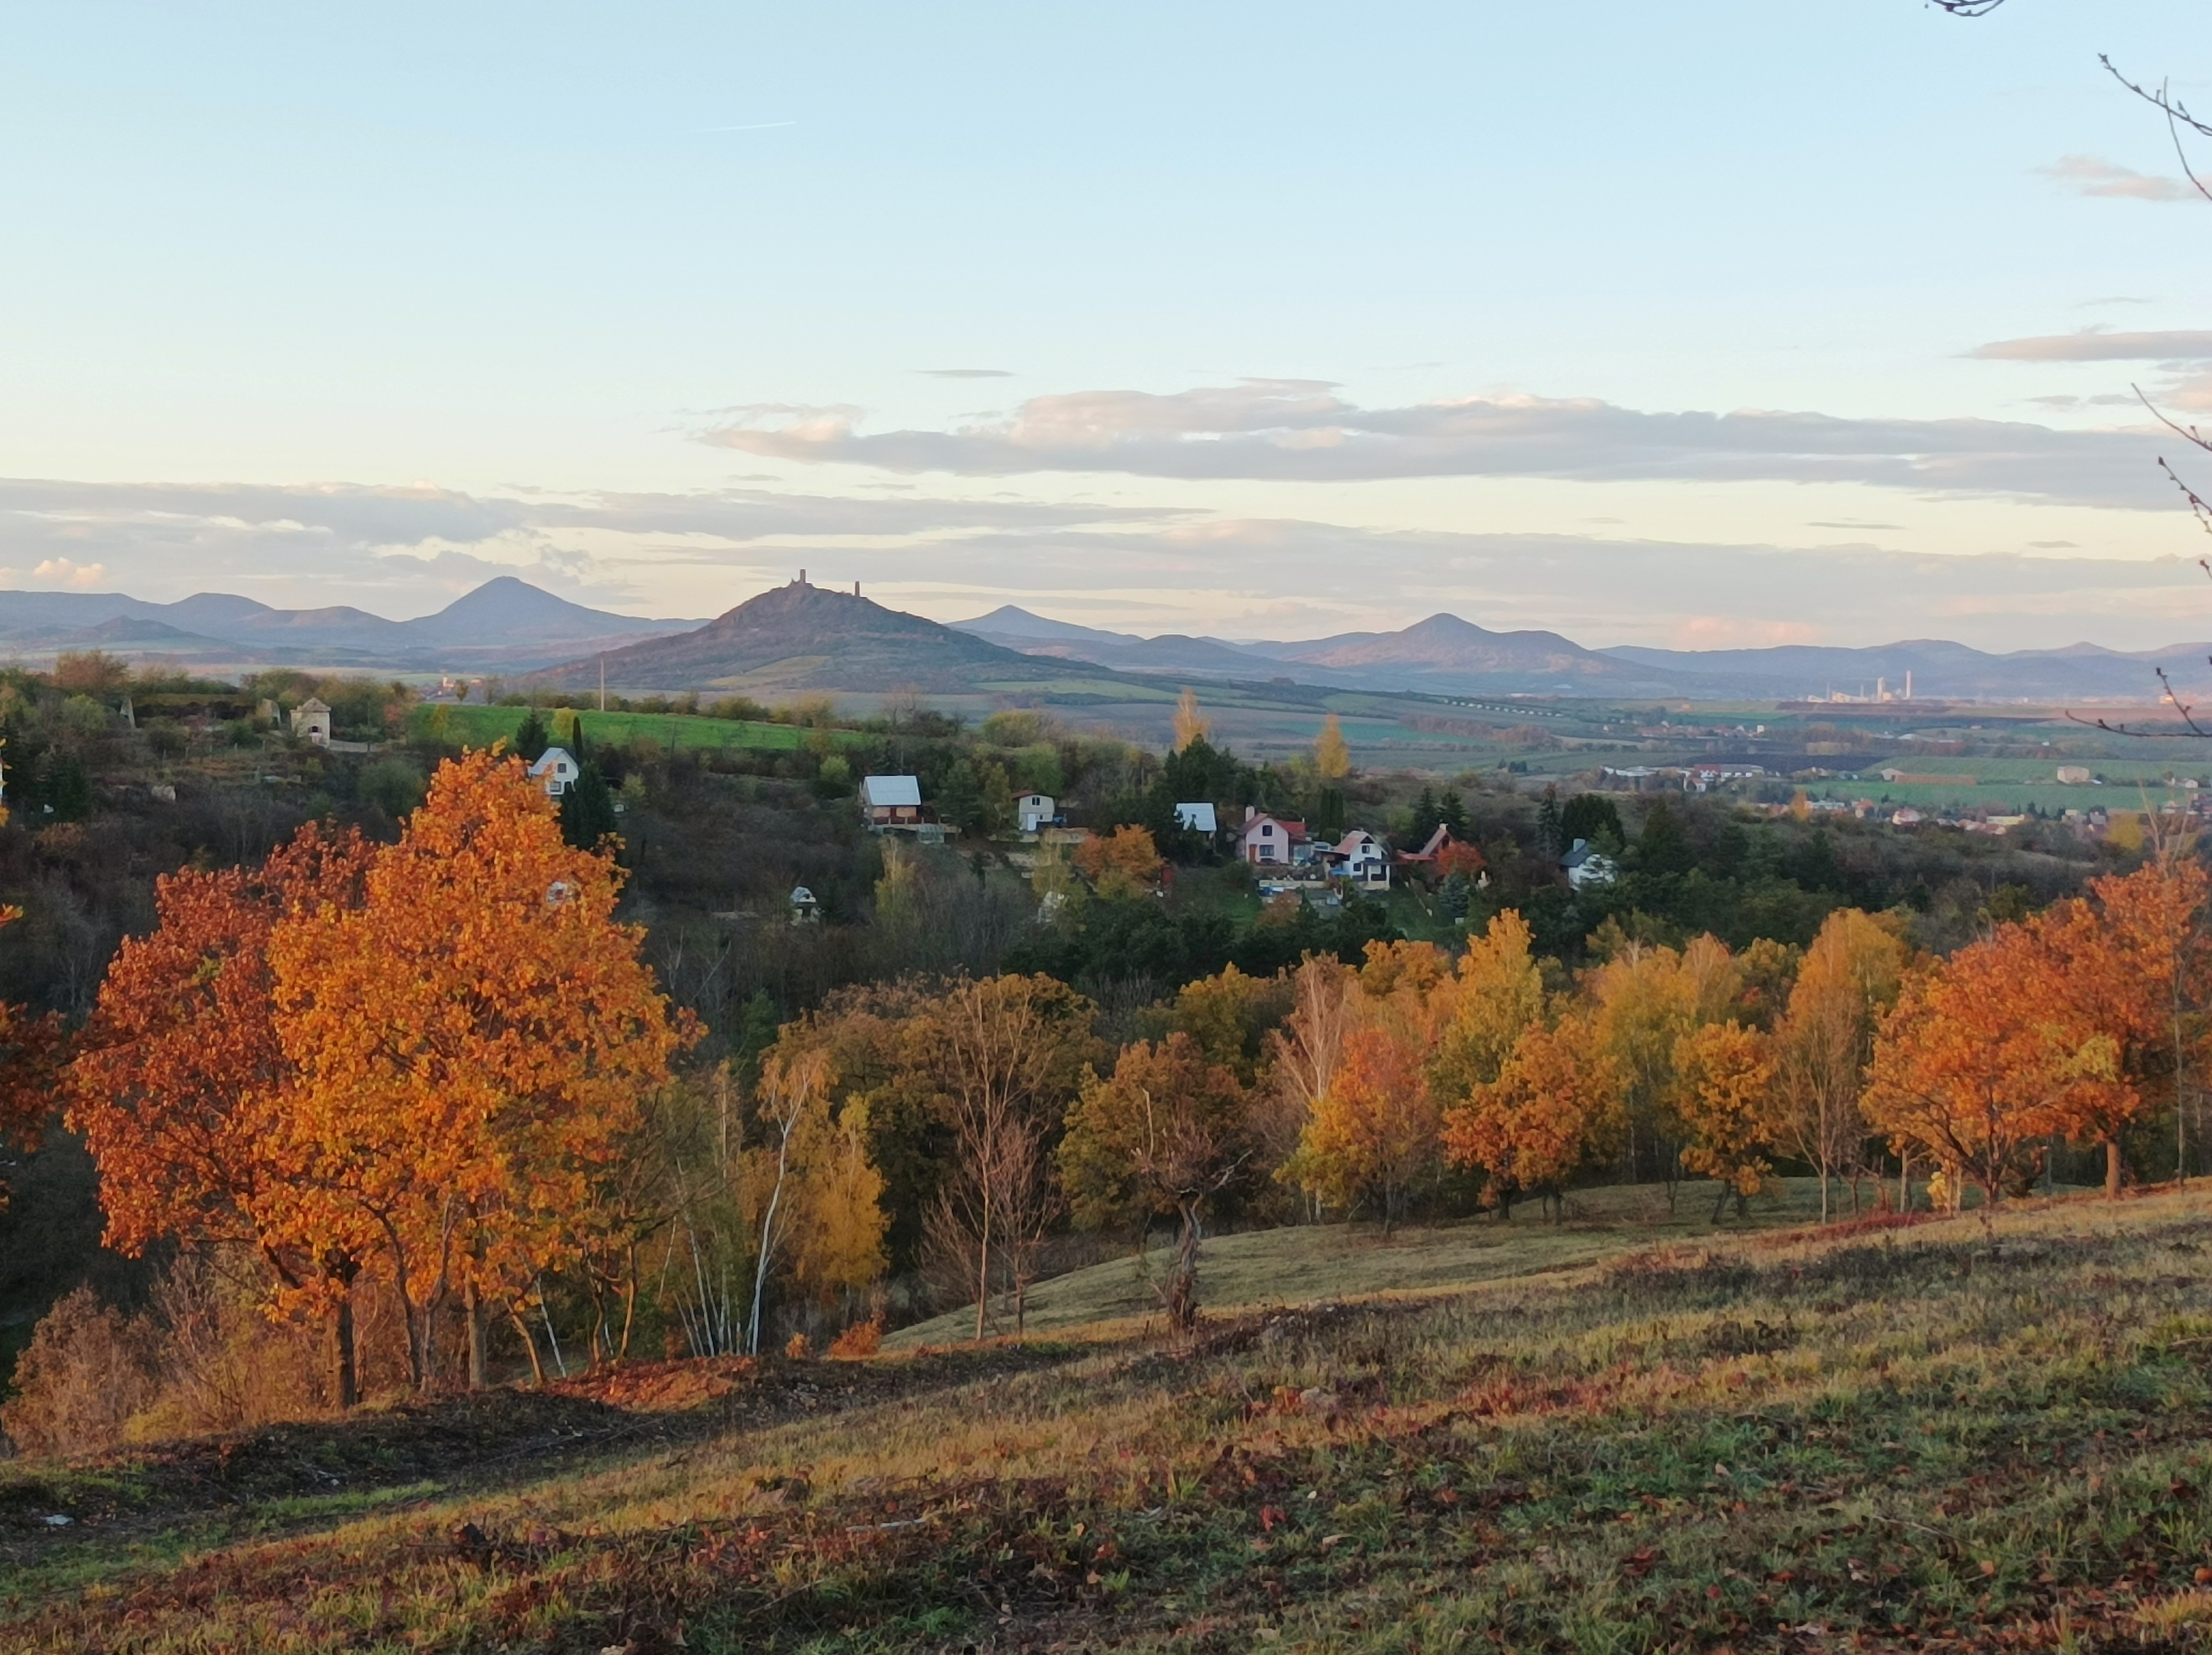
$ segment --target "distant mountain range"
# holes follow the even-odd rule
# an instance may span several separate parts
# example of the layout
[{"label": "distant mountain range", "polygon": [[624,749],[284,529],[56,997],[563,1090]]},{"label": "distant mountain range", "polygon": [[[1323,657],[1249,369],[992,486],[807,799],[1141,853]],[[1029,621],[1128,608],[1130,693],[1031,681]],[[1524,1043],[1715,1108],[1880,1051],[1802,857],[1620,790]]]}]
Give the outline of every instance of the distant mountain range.
[{"label": "distant mountain range", "polygon": [[64,650],[98,648],[136,658],[162,657],[209,670],[283,665],[364,670],[517,674],[551,688],[596,688],[603,661],[609,687],[633,692],[726,689],[763,696],[831,691],[954,693],[1038,682],[1050,660],[1158,678],[1269,681],[1447,697],[1556,695],[1616,698],[1771,699],[1903,691],[1908,672],[1919,700],[2142,703],[2158,695],[2154,669],[2165,666],[2185,697],[2212,692],[2208,643],[2129,654],[2081,643],[2064,649],[1993,654],[1942,641],[1909,641],[1866,649],[1796,646],[1686,652],[1628,645],[1594,650],[1547,630],[1492,631],[1443,612],[1397,631],[1349,633],[1298,642],[1238,642],[1173,634],[1149,638],[1057,621],[1010,605],[951,627],[801,580],[758,595],[712,621],[640,618],[580,606],[512,576],[491,580],[433,615],[396,622],[351,607],[283,611],[240,596],[207,593],[165,605],[116,594],[0,591],[0,658],[36,663]]},{"label": "distant mountain range", "polygon": [[1780,698],[1872,694],[1885,679],[1891,693],[1901,695],[1909,672],[1916,697],[1934,700],[2070,702],[2154,700],[2159,692],[2154,669],[2164,666],[2184,691],[2212,687],[2211,643],[2130,653],[2081,643],[2061,649],[1994,654],[1943,641],[1913,641],[1864,648],[1788,646],[1754,649],[1680,651],[1629,645],[1591,650],[1550,631],[1494,632],[1443,612],[1395,632],[1344,634],[1311,641],[1242,642],[1171,635],[1151,638],[1073,625],[1009,605],[953,626],[1007,648],[1138,672],[1222,678],[1291,676],[1308,683],[1446,696],[1555,694],[1595,697],[1673,696],[1709,699]]},{"label": "distant mountain range", "polygon": [[202,666],[260,665],[416,671],[524,672],[573,659],[583,647],[618,648],[642,639],[697,629],[699,620],[640,618],[580,606],[514,577],[496,577],[432,615],[397,622],[350,606],[285,611],[234,594],[201,593],[171,604],[151,603],[118,593],[0,592],[0,657],[37,661],[64,651],[96,648],[133,657],[168,656]]}]

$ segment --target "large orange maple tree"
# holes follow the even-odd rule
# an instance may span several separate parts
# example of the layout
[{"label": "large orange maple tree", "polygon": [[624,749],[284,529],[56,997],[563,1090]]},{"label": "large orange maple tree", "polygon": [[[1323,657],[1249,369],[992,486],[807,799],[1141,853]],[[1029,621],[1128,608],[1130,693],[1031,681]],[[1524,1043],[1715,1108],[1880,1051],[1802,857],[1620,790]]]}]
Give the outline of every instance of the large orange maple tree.
[{"label": "large orange maple tree", "polygon": [[1908,973],[1876,1041],[1863,1105],[1867,1123],[1900,1151],[1923,1151],[1950,1177],[1971,1182],[1982,1190],[1984,1224],[2008,1182],[2024,1170],[2026,1148],[2034,1140],[2066,1130],[2108,1089],[2123,1085],[2117,1042],[2088,1026],[2053,992],[2051,955],[2033,929],[2009,923],[1936,965]]},{"label": "large orange maple tree", "polygon": [[2186,1112],[2179,1106],[2186,1093],[2192,1017],[2201,1001],[2210,961],[2203,925],[2209,883],[2204,868],[2194,861],[2164,855],[2125,876],[2112,875],[2091,882],[2089,897],[2056,904],[2027,923],[2045,966],[2041,991],[2051,1014],[2068,1019],[2078,1045],[2100,1037],[2113,1044],[2116,1071],[2104,1084],[2076,1086],[2057,1127],[2074,1141],[2103,1147],[2106,1196],[2118,1198],[2122,1180],[2121,1135],[2157,1092],[2175,1101],[2177,1165],[2186,1165]]},{"label": "large orange maple tree", "polygon": [[356,1398],[349,1289],[364,1256],[355,1238],[341,1231],[321,1232],[294,1224],[286,1182],[299,1176],[284,1122],[295,1071],[276,1036],[267,949],[272,932],[289,916],[357,904],[371,849],[356,834],[331,835],[310,824],[258,870],[181,871],[156,882],[156,929],[121,943],[66,1075],[69,1125],[83,1135],[98,1166],[107,1244],[133,1256],[159,1238],[257,1247],[297,1302],[313,1301],[331,1318],[332,1396],[343,1407]]},{"label": "large orange maple tree", "polygon": [[387,1267],[409,1313],[410,1372],[418,1385],[430,1382],[435,1319],[457,1294],[466,1310],[471,1382],[483,1381],[488,1315],[496,1307],[516,1317],[544,1273],[574,1261],[587,1214],[648,1090],[666,1080],[670,1057],[691,1032],[688,1018],[673,1019],[641,953],[642,929],[614,920],[621,875],[611,855],[565,844],[554,806],[517,760],[480,751],[442,765],[397,843],[374,855],[359,907],[331,905],[286,917],[268,940],[279,1044],[295,1073],[278,1137],[292,1172],[276,1190],[283,1219],[301,1235],[333,1235]]}]

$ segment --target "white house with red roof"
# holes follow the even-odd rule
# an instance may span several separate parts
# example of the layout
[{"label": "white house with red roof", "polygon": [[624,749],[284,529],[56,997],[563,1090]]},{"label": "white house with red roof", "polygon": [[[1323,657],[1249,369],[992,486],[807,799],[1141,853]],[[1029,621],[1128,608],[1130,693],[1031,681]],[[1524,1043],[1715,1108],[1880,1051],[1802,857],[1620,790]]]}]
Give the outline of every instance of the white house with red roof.
[{"label": "white house with red roof", "polygon": [[1297,858],[1299,848],[1306,844],[1309,837],[1304,821],[1279,819],[1249,807],[1239,841],[1243,859],[1255,866],[1290,866]]}]

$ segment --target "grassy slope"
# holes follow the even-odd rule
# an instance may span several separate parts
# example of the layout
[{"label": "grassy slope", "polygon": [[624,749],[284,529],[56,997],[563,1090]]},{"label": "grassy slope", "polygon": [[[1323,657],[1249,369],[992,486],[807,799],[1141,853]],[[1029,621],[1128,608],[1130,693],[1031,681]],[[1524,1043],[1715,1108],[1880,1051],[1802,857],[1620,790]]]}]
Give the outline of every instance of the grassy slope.
[{"label": "grassy slope", "polygon": [[[1371,1226],[1333,1226],[1271,1230],[1208,1238],[1200,1248],[1201,1294],[1211,1309],[1224,1312],[1414,1292],[1572,1268],[1638,1246],[1706,1237],[1715,1191],[1711,1183],[1686,1185],[1672,1214],[1661,1186],[1624,1186],[1578,1192],[1565,1226],[1547,1225],[1533,1202],[1520,1207],[1510,1224],[1489,1217],[1440,1228],[1409,1228],[1387,1241]],[[1128,1257],[1078,1270],[1042,1283],[1029,1293],[1024,1325],[1036,1335],[1144,1321],[1158,1312],[1148,1275],[1164,1263],[1157,1253],[1147,1261]],[[1777,1180],[1775,1191],[1753,1202],[1751,1226],[1762,1228],[1817,1220],[1820,1202],[1815,1180]],[[896,1333],[886,1344],[901,1349],[951,1343],[974,1334],[973,1305]]]},{"label": "grassy slope", "polygon": [[135,1562],[92,1542],[28,1564],[0,1611],[0,1646],[16,1650],[603,1649],[887,1651],[963,1647],[1158,1651],[2104,1646],[2212,1625],[2212,1318],[2204,1306],[2212,1190],[2106,1204],[2080,1200],[2000,1213],[1992,1247],[1974,1218],[1854,1235],[1772,1232],[1674,1245],[1543,1277],[1502,1277],[1452,1294],[1221,1322],[1188,1349],[1124,1338],[1006,1354],[994,1366],[950,1355],[772,1372],[757,1385],[783,1401],[750,1430],[716,1431],[711,1409],[693,1435],[488,1487],[298,1523],[289,1536],[216,1544],[169,1534]]}]

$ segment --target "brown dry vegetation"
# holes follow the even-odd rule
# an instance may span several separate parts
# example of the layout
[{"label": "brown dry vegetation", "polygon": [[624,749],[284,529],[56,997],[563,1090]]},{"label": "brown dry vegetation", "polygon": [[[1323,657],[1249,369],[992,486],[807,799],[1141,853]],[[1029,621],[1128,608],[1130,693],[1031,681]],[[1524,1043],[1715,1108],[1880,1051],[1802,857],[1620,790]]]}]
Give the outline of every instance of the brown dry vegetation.
[{"label": "brown dry vegetation", "polygon": [[1740,1235],[1384,1303],[1347,1303],[1217,1321],[1184,1345],[1130,1337],[838,1362],[722,1366],[693,1403],[678,1367],[623,1378],[628,1400],[672,1406],[653,1413],[580,1395],[499,1394],[1,1477],[0,1646],[26,1651],[303,1650],[1440,1650],[2182,1646],[2212,1623],[2212,1317],[2206,1305],[2212,1190],[2110,1202],[2062,1200],[1975,1218]]}]

